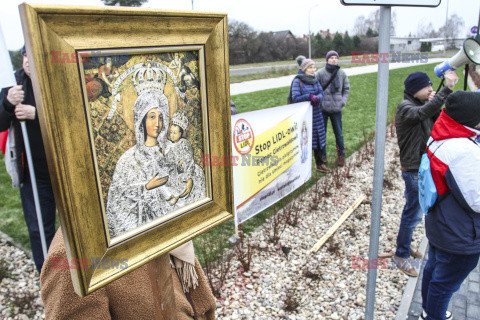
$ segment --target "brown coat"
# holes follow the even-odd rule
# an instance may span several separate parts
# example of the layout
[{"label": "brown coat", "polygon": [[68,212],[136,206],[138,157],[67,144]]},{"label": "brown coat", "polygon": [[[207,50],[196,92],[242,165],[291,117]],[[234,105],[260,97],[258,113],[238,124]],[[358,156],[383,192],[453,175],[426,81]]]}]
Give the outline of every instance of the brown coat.
[{"label": "brown coat", "polygon": [[[155,308],[152,284],[147,270],[151,263],[147,264],[83,298],[79,297],[74,291],[69,270],[64,268],[52,268],[52,258],[66,259],[66,251],[61,230],[59,228],[52,242],[41,273],[41,294],[44,305],[47,320],[54,319],[82,320],[86,319],[93,320],[123,319],[127,320],[134,319],[155,319]],[[197,260],[195,258],[195,268],[199,278],[197,288],[190,292],[193,303],[199,320],[210,320],[215,319],[216,302],[211,292],[204,274]],[[184,293],[176,273],[172,268],[172,274],[175,297],[175,302],[178,320],[193,319],[193,310]]]}]

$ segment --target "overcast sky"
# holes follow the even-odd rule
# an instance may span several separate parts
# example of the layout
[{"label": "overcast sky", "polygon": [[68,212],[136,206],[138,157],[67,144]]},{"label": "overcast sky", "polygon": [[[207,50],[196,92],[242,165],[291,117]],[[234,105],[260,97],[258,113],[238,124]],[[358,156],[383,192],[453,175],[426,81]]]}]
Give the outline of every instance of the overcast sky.
[{"label": "overcast sky", "polygon": [[[291,30],[295,35],[300,36],[308,33],[308,18],[310,13],[310,24],[312,32],[328,29],[341,32],[352,31],[356,17],[362,15],[366,17],[378,7],[350,6],[342,6],[339,0],[296,0],[292,1],[272,0],[194,0],[194,10],[220,12],[227,12],[228,18],[245,22],[258,31],[270,31]],[[406,36],[410,33],[415,34],[420,21],[426,25],[431,22],[436,30],[445,22],[448,2],[448,15],[457,14],[465,21],[465,29],[462,36],[466,36],[471,27],[478,24],[480,8],[480,0],[441,0],[440,6],[436,8],[398,7],[392,8],[397,17],[396,26],[396,32],[398,36]],[[8,49],[17,50],[24,44],[23,36],[18,9],[18,5],[26,1],[16,0],[2,0],[0,6],[0,22]],[[146,8],[192,10],[192,0],[150,0],[142,6]],[[58,4],[100,6],[104,4],[99,0],[32,0],[27,3],[43,3]]]}]

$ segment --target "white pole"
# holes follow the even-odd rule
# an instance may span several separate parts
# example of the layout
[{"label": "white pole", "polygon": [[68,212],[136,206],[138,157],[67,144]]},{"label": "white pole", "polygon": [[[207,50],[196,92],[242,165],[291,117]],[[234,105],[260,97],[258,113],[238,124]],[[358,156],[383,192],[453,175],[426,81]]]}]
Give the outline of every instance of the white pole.
[{"label": "white pole", "polygon": [[39,198],[34,170],[33,160],[32,159],[30,145],[25,121],[20,121],[24,140],[24,142],[27,158],[32,188],[38,224],[44,260],[46,259],[47,251],[46,239],[45,234],[43,223],[43,219],[40,206]]}]

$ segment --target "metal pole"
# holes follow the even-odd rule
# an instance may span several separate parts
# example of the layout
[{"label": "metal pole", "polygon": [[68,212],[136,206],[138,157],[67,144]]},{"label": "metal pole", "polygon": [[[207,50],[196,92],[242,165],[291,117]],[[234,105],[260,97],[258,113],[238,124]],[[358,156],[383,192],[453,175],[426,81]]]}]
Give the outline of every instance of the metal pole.
[{"label": "metal pole", "polygon": [[445,37],[444,54],[446,51],[448,43],[447,39],[447,37],[448,39],[447,34],[448,16],[449,0],[447,0],[446,16],[445,29]]},{"label": "metal pole", "polygon": [[[377,86],[376,119],[375,144],[374,173],[372,199],[372,209],[370,233],[369,256],[369,261],[373,261],[378,258],[382,198],[383,186],[386,131],[388,98],[389,70],[389,62],[382,62],[383,59],[379,59],[378,65]],[[390,45],[391,6],[380,6],[380,13],[379,44],[379,53],[389,53]],[[374,320],[375,293],[377,270],[373,268],[368,270],[367,279],[367,294],[365,320]]]},{"label": "metal pole", "polygon": [[24,142],[27,158],[29,169],[34,200],[36,211],[39,230],[44,260],[46,259],[47,251],[47,247],[45,234],[43,224],[43,222],[38,193],[33,163],[26,125],[24,121],[20,121],[21,125]]},{"label": "metal pole", "polygon": [[308,58],[311,59],[311,40],[310,17],[310,13],[312,8],[309,9],[308,18],[308,55],[309,53]]},{"label": "metal pole", "polygon": [[309,9],[308,14],[308,46],[309,54],[308,58],[311,59],[311,26],[310,22],[311,20],[310,18],[311,14],[311,10],[316,7],[320,5],[321,4],[316,4]]},{"label": "metal pole", "polygon": [[[479,12],[479,20],[477,26],[477,33],[476,37],[475,37],[477,41],[480,41],[480,9]],[[475,64],[474,65],[475,67]]]}]

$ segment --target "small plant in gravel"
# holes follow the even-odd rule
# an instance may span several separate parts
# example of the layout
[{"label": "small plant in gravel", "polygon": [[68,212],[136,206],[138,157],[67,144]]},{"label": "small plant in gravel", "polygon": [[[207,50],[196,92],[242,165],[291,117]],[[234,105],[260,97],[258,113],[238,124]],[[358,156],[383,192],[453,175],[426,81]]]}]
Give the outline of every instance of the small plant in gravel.
[{"label": "small plant in gravel", "polygon": [[299,303],[295,295],[295,290],[289,289],[291,290],[287,290],[286,295],[284,302],[284,307],[285,311],[291,312],[296,311],[300,304]]},{"label": "small plant in gravel", "polygon": [[327,251],[335,255],[338,254],[339,254],[340,248],[340,244],[332,239],[327,247]]},{"label": "small plant in gravel", "polygon": [[275,244],[277,244],[280,239],[281,236],[286,227],[285,215],[284,215],[283,211],[279,212],[277,211],[276,206],[277,205],[273,205],[273,211],[274,211],[269,224],[268,223],[269,237],[269,241]]},{"label": "small plant in gravel", "polygon": [[332,175],[333,185],[334,185],[336,189],[340,189],[343,185],[343,176],[341,173],[339,168],[338,167],[333,171]]},{"label": "small plant in gravel", "polygon": [[[222,289],[224,285],[227,275],[231,269],[233,254],[229,251],[222,256],[218,257],[218,249],[225,247],[225,240],[222,238],[218,238],[214,239],[205,237],[202,241],[200,248],[203,257],[204,271],[212,291],[216,298],[220,298]],[[215,273],[214,271],[215,266],[217,271]]]},{"label": "small plant in gravel", "polygon": [[349,233],[352,238],[355,238],[356,236],[356,230],[353,226],[349,225],[347,225],[346,229]]},{"label": "small plant in gravel", "polygon": [[[293,200],[290,204],[290,205],[284,207],[284,210],[286,218],[286,223],[294,227],[298,225],[299,224],[301,209],[300,211],[300,207],[297,202],[297,201]],[[299,202],[302,203],[304,199],[304,197],[302,194],[299,198]]]},{"label": "small plant in gravel", "polygon": [[244,232],[240,230],[239,233],[239,239],[236,244],[234,249],[237,260],[241,263],[243,270],[243,271],[247,272],[250,270],[250,266],[251,264],[254,251],[254,246],[253,246],[251,241],[250,240],[246,240],[245,237]]},{"label": "small plant in gravel", "polygon": [[12,276],[12,275],[8,268],[8,263],[2,258],[0,258],[0,282],[5,278],[11,278]]},{"label": "small plant in gravel", "polygon": [[35,292],[25,291],[22,293],[14,292],[6,290],[8,291],[4,295],[5,299],[9,302],[10,310],[12,314],[16,313],[17,314],[23,314],[27,316],[27,318],[31,318],[35,316],[36,310],[37,309],[35,305],[36,296]]}]

